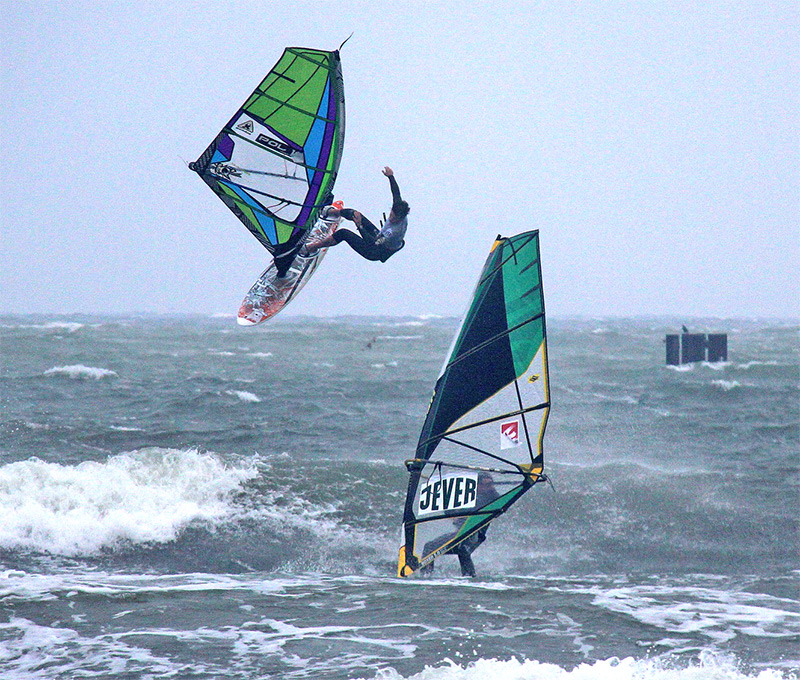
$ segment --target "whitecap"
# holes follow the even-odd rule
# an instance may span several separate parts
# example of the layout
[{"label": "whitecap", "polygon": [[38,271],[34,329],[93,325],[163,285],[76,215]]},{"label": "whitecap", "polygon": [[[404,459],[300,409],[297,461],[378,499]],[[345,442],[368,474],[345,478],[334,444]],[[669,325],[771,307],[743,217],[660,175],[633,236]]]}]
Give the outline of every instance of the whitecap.
[{"label": "whitecap", "polygon": [[261,399],[256,395],[251,392],[240,390],[227,390],[225,393],[229,395],[237,397],[241,401],[249,403],[260,403]]},{"label": "whitecap", "polygon": [[44,376],[64,376],[73,379],[92,379],[97,380],[117,376],[116,372],[109,369],[87,366],[80,364],[74,365],[52,367],[44,372]]},{"label": "whitecap", "polygon": [[672,370],[676,372],[690,372],[694,370],[694,364],[690,364],[674,365],[666,365],[666,369]]},{"label": "whitecap", "polygon": [[739,382],[734,380],[713,380],[712,384],[720,388],[724,391],[730,391],[736,388],[741,386]]},{"label": "whitecap", "polygon": [[72,333],[77,331],[84,327],[84,324],[75,322],[49,322],[42,324],[34,324],[20,325],[19,328],[27,328],[43,330],[54,330],[65,331]]},{"label": "whitecap", "polygon": [[780,366],[779,362],[775,361],[751,361],[746,363],[737,365],[737,368],[747,370],[754,367],[767,366]]}]

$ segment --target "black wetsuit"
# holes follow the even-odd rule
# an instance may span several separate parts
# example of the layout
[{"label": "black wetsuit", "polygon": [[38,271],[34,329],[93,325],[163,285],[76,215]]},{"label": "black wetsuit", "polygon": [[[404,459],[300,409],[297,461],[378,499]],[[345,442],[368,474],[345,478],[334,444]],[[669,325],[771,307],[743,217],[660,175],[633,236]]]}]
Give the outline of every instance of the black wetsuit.
[{"label": "black wetsuit", "polygon": [[[385,224],[381,231],[362,214],[361,223],[358,227],[360,235],[345,229],[340,229],[333,233],[333,239],[337,244],[344,241],[355,251],[367,260],[386,262],[390,257],[404,246],[403,237],[406,231],[407,221],[406,217]],[[399,187],[393,175],[388,176],[394,205],[402,200]],[[339,212],[346,219],[353,221],[354,215],[353,209],[344,209]]]},{"label": "black wetsuit", "polygon": [[[333,233],[333,239],[337,244],[344,241],[356,252],[367,260],[385,262],[397,251],[375,243],[376,239],[380,236],[380,231],[362,214],[359,230],[361,236],[347,229],[340,229]],[[343,209],[340,214],[347,219],[352,219],[353,209]]]}]

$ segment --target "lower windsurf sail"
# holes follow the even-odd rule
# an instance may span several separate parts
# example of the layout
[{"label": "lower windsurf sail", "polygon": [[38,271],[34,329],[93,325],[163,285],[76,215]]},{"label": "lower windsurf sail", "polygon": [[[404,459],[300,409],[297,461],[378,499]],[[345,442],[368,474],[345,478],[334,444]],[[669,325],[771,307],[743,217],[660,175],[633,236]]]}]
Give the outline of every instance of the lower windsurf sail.
[{"label": "lower windsurf sail", "polygon": [[483,539],[487,525],[504,512],[533,485],[544,480],[543,440],[550,407],[545,315],[539,249],[539,231],[529,231],[509,238],[497,237],[475,289],[471,303],[435,387],[431,402],[418,442],[415,458],[406,462],[410,475],[403,520],[402,544],[399,557],[398,576],[408,576],[446,553],[455,551],[463,543],[474,549]]},{"label": "lower windsurf sail", "polygon": [[333,186],[342,154],[344,135],[344,91],[339,53],[306,48],[287,48],[278,62],[215,138],[198,160],[190,165],[267,250],[274,254],[277,263],[281,258],[292,259],[307,230],[315,223],[320,209],[331,202]]}]

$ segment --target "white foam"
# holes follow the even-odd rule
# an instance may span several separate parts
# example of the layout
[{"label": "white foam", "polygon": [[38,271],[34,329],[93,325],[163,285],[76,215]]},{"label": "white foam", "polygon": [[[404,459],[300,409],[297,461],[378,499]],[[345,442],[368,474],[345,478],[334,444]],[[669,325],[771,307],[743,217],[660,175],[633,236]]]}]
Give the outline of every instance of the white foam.
[{"label": "white foam", "polygon": [[709,369],[717,371],[723,370],[732,364],[729,362],[722,361],[718,362],[711,362],[703,361],[702,366]]},{"label": "white foam", "polygon": [[253,357],[258,358],[265,358],[272,357],[274,353],[270,352],[252,352],[254,353],[250,353],[247,355]]},{"label": "white foam", "polygon": [[762,366],[780,366],[779,362],[775,361],[751,361],[746,363],[737,365],[737,368],[746,370],[753,367]]},{"label": "white foam", "polygon": [[237,397],[241,401],[249,403],[259,403],[262,401],[258,396],[251,392],[239,390],[226,390],[226,394]]},{"label": "white foam", "polygon": [[[114,635],[105,635],[94,638],[81,636],[77,631],[57,626],[57,622],[48,627],[20,617],[13,617],[7,622],[0,622],[0,665],[3,670],[3,680],[30,680],[34,678],[73,677],[118,677],[122,675],[141,677],[175,677],[181,667],[164,657],[158,657],[148,650],[125,643]],[[86,658],[91,660],[91,672],[86,667]]]},{"label": "white foam", "polygon": [[606,589],[599,586],[569,590],[594,594],[594,606],[629,616],[646,625],[659,628],[670,633],[691,633],[703,635],[718,643],[724,643],[742,634],[754,637],[792,637],[800,634],[800,614],[791,610],[792,602],[766,595],[746,592],[731,592],[712,588],[642,585]]},{"label": "white foam", "polygon": [[740,382],[733,380],[713,380],[712,384],[720,388],[724,391],[729,391],[741,386]]},{"label": "white foam", "polygon": [[681,373],[684,372],[690,372],[694,370],[694,364],[690,363],[689,364],[675,365],[666,365],[666,368],[673,371]]},{"label": "white foam", "polygon": [[97,380],[117,376],[116,372],[109,369],[87,366],[80,364],[64,366],[50,368],[44,372],[44,376],[64,376],[73,379],[92,379]]},{"label": "white foam", "polygon": [[234,512],[229,498],[243,482],[257,475],[254,463],[240,466],[227,465],[212,455],[195,451],[151,448],[110,457],[105,463],[85,462],[78,465],[59,465],[34,458],[0,467],[0,546],[13,549],[19,548],[64,555],[87,554],[128,541],[139,543],[173,541],[188,523],[199,521],[218,523],[226,520]]},{"label": "white foam", "polygon": [[77,331],[84,327],[85,324],[73,322],[48,322],[43,324],[34,324],[20,325],[19,328],[28,328],[44,330],[53,330],[66,331],[72,333]]},{"label": "white foam", "polygon": [[707,655],[702,656],[700,664],[684,668],[675,668],[673,663],[657,659],[639,660],[628,657],[623,659],[614,658],[581,664],[568,671],[558,665],[531,660],[520,661],[516,659],[505,660],[481,659],[463,666],[449,659],[436,666],[426,666],[423,671],[405,677],[392,668],[381,669],[373,675],[359,676],[351,680],[789,680],[797,677],[777,670],[763,670],[754,674],[744,673],[738,669],[735,660]]}]

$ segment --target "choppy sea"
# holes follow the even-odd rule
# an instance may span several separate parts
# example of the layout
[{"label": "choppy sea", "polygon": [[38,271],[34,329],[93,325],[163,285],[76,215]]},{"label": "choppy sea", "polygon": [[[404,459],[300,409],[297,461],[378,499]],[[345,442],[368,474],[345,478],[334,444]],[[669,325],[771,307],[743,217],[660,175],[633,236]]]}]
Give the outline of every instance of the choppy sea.
[{"label": "choppy sea", "polygon": [[[0,316],[0,678],[91,678],[477,680],[787,680],[800,678],[800,445],[800,327],[797,320],[556,319],[548,321],[552,408],[546,440],[546,469],[554,486],[538,485],[492,526],[486,542],[474,555],[478,578],[461,578],[455,558],[441,558],[433,579],[394,577],[407,475],[402,462],[412,455],[433,387],[458,320],[443,318],[279,318],[253,329],[239,329],[232,317],[72,316],[43,322],[32,317]],[[693,330],[729,333],[729,362],[665,367],[664,336],[684,322]]]}]

